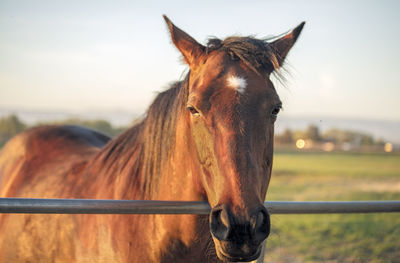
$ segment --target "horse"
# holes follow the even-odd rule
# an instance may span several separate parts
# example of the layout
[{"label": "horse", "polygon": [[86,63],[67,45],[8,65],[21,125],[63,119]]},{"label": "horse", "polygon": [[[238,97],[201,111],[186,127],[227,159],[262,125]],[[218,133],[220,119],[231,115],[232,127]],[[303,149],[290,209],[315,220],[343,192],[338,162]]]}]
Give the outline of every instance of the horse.
[{"label": "horse", "polygon": [[239,36],[232,36],[225,39],[212,38],[203,46],[164,16],[173,43],[182,55],[189,68],[185,77],[157,95],[140,122],[113,139],[99,132],[76,126],[41,126],[29,129],[11,139],[0,152],[0,197],[150,200],[207,201],[212,209],[209,215],[68,215],[2,214],[0,221],[0,262],[222,262],[253,261],[260,255],[261,245],[270,233],[270,217],[263,204],[267,193],[273,161],[274,124],[282,104],[270,78],[273,73],[279,73],[287,55],[302,31],[304,22],[289,32],[270,40]]}]

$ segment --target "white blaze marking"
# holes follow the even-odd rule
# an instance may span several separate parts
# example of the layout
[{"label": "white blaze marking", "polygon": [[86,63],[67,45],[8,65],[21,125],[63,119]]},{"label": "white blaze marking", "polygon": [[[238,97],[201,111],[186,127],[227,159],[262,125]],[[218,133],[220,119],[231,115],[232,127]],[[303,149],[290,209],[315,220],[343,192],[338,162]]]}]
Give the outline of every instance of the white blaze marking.
[{"label": "white blaze marking", "polygon": [[245,78],[233,75],[232,75],[227,78],[227,83],[228,87],[230,87],[236,89],[239,93],[243,94],[244,93],[247,86],[247,82]]}]

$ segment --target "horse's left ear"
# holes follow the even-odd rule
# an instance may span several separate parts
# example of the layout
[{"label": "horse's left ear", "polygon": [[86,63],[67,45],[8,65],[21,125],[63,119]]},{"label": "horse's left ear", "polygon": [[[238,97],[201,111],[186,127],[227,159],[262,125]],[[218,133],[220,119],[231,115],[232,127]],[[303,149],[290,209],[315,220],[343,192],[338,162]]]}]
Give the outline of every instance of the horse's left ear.
[{"label": "horse's left ear", "polygon": [[174,44],[182,54],[186,62],[192,70],[196,68],[200,62],[201,58],[205,53],[205,47],[197,42],[197,41],[185,32],[176,26],[169,20],[167,16],[162,15],[166,22],[171,35],[171,38]]},{"label": "horse's left ear", "polygon": [[269,46],[272,50],[273,51],[279,65],[279,67],[281,67],[288,53],[295,43],[301,32],[304,26],[305,22],[302,22],[302,23],[292,30],[287,34],[280,38],[270,43]]}]

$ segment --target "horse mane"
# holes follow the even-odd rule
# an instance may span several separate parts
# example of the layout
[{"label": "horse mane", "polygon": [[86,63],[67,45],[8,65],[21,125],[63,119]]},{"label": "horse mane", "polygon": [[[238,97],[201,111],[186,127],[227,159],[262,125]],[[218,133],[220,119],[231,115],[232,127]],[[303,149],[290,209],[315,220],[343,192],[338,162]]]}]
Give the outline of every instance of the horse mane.
[{"label": "horse mane", "polygon": [[[170,88],[158,94],[151,105],[148,109],[142,121],[124,132],[120,135],[109,142],[106,146],[94,159],[93,164],[96,168],[90,172],[106,174],[106,181],[101,183],[109,184],[110,191],[116,191],[118,188],[118,193],[113,192],[113,198],[132,198],[132,194],[137,194],[133,198],[142,199],[154,198],[157,194],[158,186],[158,180],[165,163],[169,161],[169,156],[175,144],[175,134],[177,119],[181,110],[185,109],[187,95],[189,72],[184,80],[173,83]],[[120,180],[123,185],[114,188],[113,182]]]},{"label": "horse mane", "polygon": [[236,36],[232,36],[223,40],[216,38],[209,38],[207,43],[206,48],[207,53],[217,50],[222,50],[228,53],[233,60],[237,60],[239,59],[245,63],[248,67],[257,73],[263,76],[271,71],[276,70],[280,68],[277,55],[271,48],[268,41],[270,40],[270,38],[264,39],[257,39],[253,37],[249,36],[245,37]]}]

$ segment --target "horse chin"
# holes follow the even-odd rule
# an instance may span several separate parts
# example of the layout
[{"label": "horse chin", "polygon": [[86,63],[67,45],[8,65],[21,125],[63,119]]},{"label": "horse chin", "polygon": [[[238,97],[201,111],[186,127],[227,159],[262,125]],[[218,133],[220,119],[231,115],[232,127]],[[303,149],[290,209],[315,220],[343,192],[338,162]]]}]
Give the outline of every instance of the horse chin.
[{"label": "horse chin", "polygon": [[222,248],[220,242],[215,242],[215,247],[218,258],[224,262],[249,262],[255,260],[260,256],[261,252],[261,246],[260,246],[253,252],[245,253],[229,252]]}]

